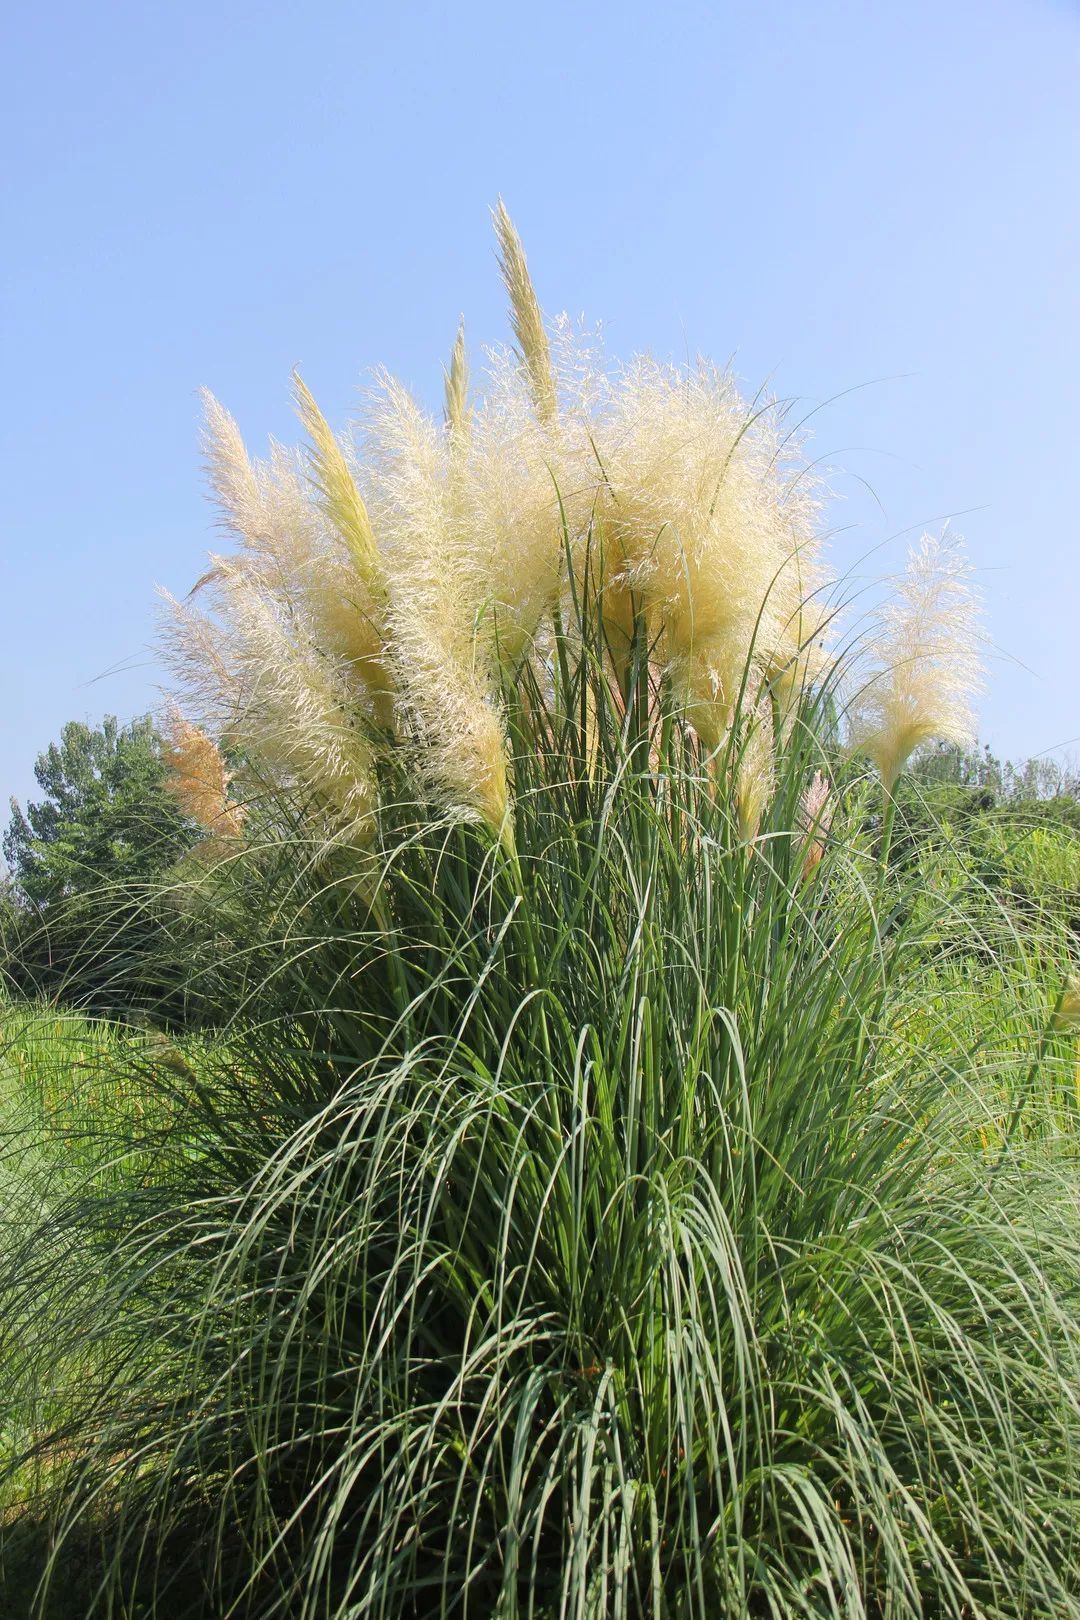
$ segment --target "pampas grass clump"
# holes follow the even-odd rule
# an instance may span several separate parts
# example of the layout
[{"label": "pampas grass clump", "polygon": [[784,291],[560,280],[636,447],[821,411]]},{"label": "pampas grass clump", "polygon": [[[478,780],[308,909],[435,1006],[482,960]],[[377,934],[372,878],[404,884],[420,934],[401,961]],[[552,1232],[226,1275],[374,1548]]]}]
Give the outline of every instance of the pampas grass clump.
[{"label": "pampas grass clump", "polygon": [[[90,1538],[85,1614],[261,1620],[539,1620],[1080,1618],[1080,1339],[1075,1122],[1059,1086],[1069,988],[1040,1028],[1007,976],[1009,940],[874,848],[857,749],[875,760],[891,814],[897,775],[918,741],[959,732],[970,678],[971,621],[959,577],[927,550],[887,621],[854,731],[837,726],[856,680],[830,647],[815,493],[775,408],[745,404],[725,373],[638,361],[606,371],[564,324],[545,326],[518,237],[501,208],[496,222],[518,353],[492,355],[483,392],[471,393],[462,334],[447,365],[444,422],[382,377],[355,439],[337,442],[304,385],[296,390],[309,448],[252,465],[228,414],[208,403],[211,481],[236,545],[171,612],[172,653],[206,732],[178,731],[179,793],[212,786],[211,822],[245,804],[244,839],[198,880],[207,938],[192,945],[186,987],[218,1033],[191,1064],[146,1050],[129,1061],[149,1106],[93,1145],[101,1165],[76,1186],[42,1163],[0,1271],[0,1398],[9,1413],[64,1410],[22,1453],[52,1459],[55,1490],[39,1612]],[[991,958],[1000,977],[995,1026],[965,990],[972,962]]]}]

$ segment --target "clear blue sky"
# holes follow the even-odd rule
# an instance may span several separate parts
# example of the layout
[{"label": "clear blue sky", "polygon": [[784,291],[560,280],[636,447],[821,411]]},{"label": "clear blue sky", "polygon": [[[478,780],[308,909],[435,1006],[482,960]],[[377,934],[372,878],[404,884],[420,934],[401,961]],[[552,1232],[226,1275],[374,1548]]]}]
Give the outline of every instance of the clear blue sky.
[{"label": "clear blue sky", "polygon": [[953,515],[979,568],[998,658],[982,710],[984,738],[1013,756],[1080,743],[1076,656],[1080,573],[1075,497],[1080,383],[1080,7],[1064,0],[739,0],[545,4],[191,0],[184,5],[58,3],[10,9],[5,25],[3,354],[0,795],[32,791],[32,759],[68,718],[140,711],[155,702],[154,584],[186,590],[215,537],[199,471],[196,388],[207,383],[238,416],[253,448],[292,434],[289,369],[298,363],[332,421],[353,410],[366,367],[383,361],[433,403],[460,311],[474,343],[507,335],[486,210],[502,192],[523,235],[544,305],[604,319],[609,351],[731,356],[744,379],[816,402],[855,387],[818,416],[814,450],[834,466],[841,568],[883,541],[882,566],[901,564],[905,531]]}]

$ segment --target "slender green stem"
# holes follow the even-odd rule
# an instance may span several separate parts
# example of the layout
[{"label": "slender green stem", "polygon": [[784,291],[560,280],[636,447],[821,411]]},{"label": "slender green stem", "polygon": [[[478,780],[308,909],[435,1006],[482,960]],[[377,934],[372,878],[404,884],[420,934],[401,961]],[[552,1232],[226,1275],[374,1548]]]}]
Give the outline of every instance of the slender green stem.
[{"label": "slender green stem", "polygon": [[895,785],[891,788],[883,785],[883,817],[879,858],[882,874],[887,875],[896,809]]}]

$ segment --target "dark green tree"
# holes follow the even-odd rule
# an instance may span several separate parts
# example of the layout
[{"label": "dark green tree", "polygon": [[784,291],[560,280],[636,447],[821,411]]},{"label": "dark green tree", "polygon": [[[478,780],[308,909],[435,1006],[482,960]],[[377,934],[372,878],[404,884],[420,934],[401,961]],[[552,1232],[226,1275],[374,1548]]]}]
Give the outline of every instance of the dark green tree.
[{"label": "dark green tree", "polygon": [[26,987],[116,1006],[130,1002],[133,969],[146,961],[156,933],[153,882],[185,855],[202,834],[170,795],[161,738],[148,715],[122,725],[111,715],[96,727],[73,721],[64,726],[60,740],[38,756],[34,773],[43,796],[23,809],[15,800],[2,846],[20,919],[8,971]]}]

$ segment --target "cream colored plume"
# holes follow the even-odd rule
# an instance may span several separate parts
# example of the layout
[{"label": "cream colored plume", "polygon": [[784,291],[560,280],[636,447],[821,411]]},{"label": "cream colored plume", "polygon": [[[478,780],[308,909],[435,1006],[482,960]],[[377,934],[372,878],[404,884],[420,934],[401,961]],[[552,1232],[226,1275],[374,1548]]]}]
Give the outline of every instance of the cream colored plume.
[{"label": "cream colored plume", "polygon": [[[472,432],[478,444],[472,487],[473,508],[487,529],[493,599],[499,621],[501,658],[512,667],[529,648],[541,619],[555,607],[563,580],[566,540],[576,552],[593,517],[601,474],[593,438],[597,408],[606,395],[606,380],[565,315],[554,323],[559,362],[558,370],[519,236],[501,199],[493,215],[499,246],[500,270],[510,299],[512,328],[518,345],[513,366],[493,355],[486,409],[473,415]],[[568,409],[558,410],[561,381]]]},{"label": "cream colored plume", "polygon": [[[804,604],[821,579],[815,494],[805,479],[792,477],[793,452],[769,409],[751,412],[730,376],[702,363],[689,373],[644,359],[626,368],[616,384],[611,412],[597,435],[607,488],[601,507],[609,573],[640,599],[653,634],[660,637],[674,688],[707,748],[716,749],[730,725],[751,660],[761,675],[779,675],[795,668],[804,645]],[[745,684],[754,689],[758,674],[750,673]]]},{"label": "cream colored plume", "polygon": [[444,373],[444,390],[446,419],[452,446],[457,447],[463,446],[467,440],[469,423],[468,394],[469,381],[465,347],[464,322],[462,317],[452,352],[450,367]]},{"label": "cream colored plume", "polygon": [[490,575],[483,539],[463,508],[459,481],[450,477],[447,439],[400,385],[387,378],[371,420],[369,441],[374,462],[373,483],[390,566],[389,628],[402,705],[416,744],[416,762],[433,795],[450,810],[480,817],[503,839],[509,836],[506,745],[495,680],[495,619],[490,598]]},{"label": "cream colored plume", "polygon": [[968,747],[975,738],[973,699],[982,684],[978,649],[978,603],[970,583],[970,570],[957,543],[924,536],[918,548],[910,553],[907,573],[894,583],[894,596],[879,610],[871,651],[877,667],[856,697],[849,714],[851,747],[874,761],[886,792],[890,794],[913,751],[934,738]]},{"label": "cream colored plume", "polygon": [[323,510],[346,544],[362,582],[373,602],[381,600],[385,594],[381,565],[367,509],[338,442],[302,378],[294,371],[293,382],[298,412],[313,445],[310,457],[313,481],[320,496]]},{"label": "cream colored plume", "polygon": [[347,675],[312,649],[296,643],[270,603],[254,599],[247,606],[247,643],[259,648],[259,660],[248,667],[249,680],[237,721],[240,733],[257,739],[257,756],[285,779],[314,794],[315,806],[331,836],[363,844],[374,836],[377,801],[373,751],[361,718],[351,706]]},{"label": "cream colored plume", "polygon": [[460,535],[459,546],[470,553],[478,581],[473,594],[496,644],[498,660],[512,672],[532,646],[538,628],[548,620],[559,598],[564,574],[564,517],[571,525],[582,522],[580,451],[564,429],[555,441],[537,422],[521,366],[507,364],[505,356],[493,356],[485,395],[471,413],[467,446],[456,459],[454,508],[450,518]]},{"label": "cream colored plume", "polygon": [[[170,604],[172,659],[208,728],[252,762],[252,776],[304,789],[329,832],[367,838],[374,827],[378,751],[404,742],[427,792],[449,811],[481,819],[509,841],[509,785],[502,693],[530,658],[542,684],[549,683],[554,613],[584,581],[599,590],[615,676],[622,681],[634,631],[643,615],[651,659],[709,751],[719,750],[740,705],[752,722],[738,794],[744,833],[752,837],[770,789],[772,698],[783,712],[801,683],[817,677],[821,635],[812,601],[822,581],[815,501],[776,410],[747,406],[730,376],[703,365],[685,371],[642,359],[609,374],[568,319],[545,324],[520,239],[501,201],[493,215],[517,350],[493,353],[480,384],[471,392],[462,326],[445,373],[445,423],[435,422],[391,379],[378,384],[357,451],[335,436],[304,382],[295,377],[296,403],[310,443],[303,455],[274,446],[265,461],[251,461],[232,416],[207,395],[206,457],[215,497],[240,544],[230,556],[214,557],[193,601]],[[565,646],[583,657],[581,628],[563,611]]]},{"label": "cream colored plume", "polygon": [[520,355],[529,378],[533,403],[539,420],[546,426],[554,426],[557,418],[557,397],[549,341],[520,238],[501,199],[493,215],[499,246],[500,271],[510,299],[512,324]]},{"label": "cream colored plume", "polygon": [[314,646],[287,600],[278,598],[238,560],[218,559],[212,584],[216,611],[211,615],[167,596],[166,656],[203,715],[222,738],[252,761],[254,786],[267,779],[282,786],[298,786],[310,796],[312,816],[327,836],[365,843],[373,835],[376,800],[373,752],[349,661],[331,657]]},{"label": "cream colored plume", "polygon": [[211,488],[226,523],[245,545],[258,546],[266,542],[270,525],[264,506],[264,493],[256,476],[236,421],[208,389],[201,389],[204,417],[202,438],[207,472]]},{"label": "cream colored plume", "polygon": [[[382,727],[393,721],[390,683],[383,656],[383,590],[380,570],[362,500],[343,457],[310,394],[296,378],[305,421],[317,442],[312,456],[315,491],[298,454],[273,445],[269,461],[251,462],[233,417],[204,390],[206,416],[204,436],[211,485],[227,525],[242,539],[242,551],[229,564],[234,581],[240,572],[281,603],[285,603],[305,634],[331,658],[349,660],[356,675],[357,697]],[[212,559],[213,565],[196,588],[214,587],[222,559]]]},{"label": "cream colored plume", "polygon": [[343,577],[339,560],[324,549],[319,565],[312,571],[308,589],[309,611],[326,626],[328,649],[351,659],[357,674],[371,693],[373,717],[384,730],[393,725],[393,684],[385,645],[387,588],[382,561],[366,505],[342,449],[314,399],[298,373],[293,373],[294,393],[300,418],[311,440],[309,455],[310,476],[322,511],[335,534],[343,541],[352,564],[352,574]]},{"label": "cream colored plume", "polygon": [[292,457],[279,446],[273,446],[269,461],[252,463],[236,422],[208,390],[203,390],[204,422],[202,439],[210,485],[226,527],[239,538],[250,565],[265,576],[288,580],[304,568],[316,543],[313,516]]}]

